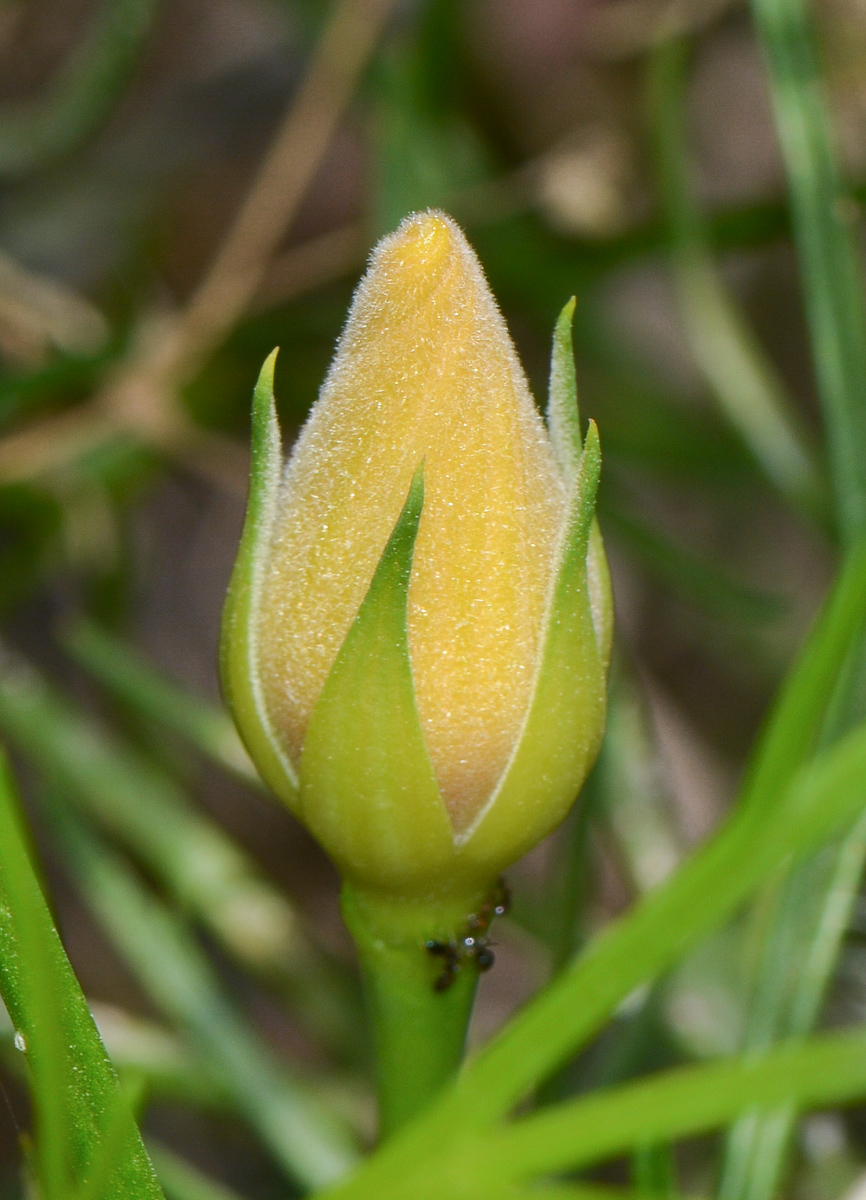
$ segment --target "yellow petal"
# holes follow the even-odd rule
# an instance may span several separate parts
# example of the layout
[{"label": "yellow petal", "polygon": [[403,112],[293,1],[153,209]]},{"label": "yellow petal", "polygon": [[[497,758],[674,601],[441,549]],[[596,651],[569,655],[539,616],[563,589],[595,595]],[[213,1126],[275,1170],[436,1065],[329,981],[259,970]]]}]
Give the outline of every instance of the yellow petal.
[{"label": "yellow petal", "polygon": [[417,464],[425,461],[425,504],[417,539],[409,596],[410,652],[420,719],[439,786],[456,830],[465,828],[492,792],[515,745],[530,696],[555,546],[565,506],[564,485],[512,343],[477,259],[459,228],[442,213],[413,215],[378,245],[356,294],[331,370],[287,466],[262,597],[259,670],[269,715],[296,762],[313,709],[404,503]]}]

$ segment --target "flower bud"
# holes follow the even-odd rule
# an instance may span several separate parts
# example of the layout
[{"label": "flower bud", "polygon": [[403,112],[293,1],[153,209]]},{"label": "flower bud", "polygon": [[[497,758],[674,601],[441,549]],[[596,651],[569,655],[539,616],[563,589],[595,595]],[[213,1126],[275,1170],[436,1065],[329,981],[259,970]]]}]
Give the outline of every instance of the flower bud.
[{"label": "flower bud", "polygon": [[227,602],[223,638],[223,684],[242,735],[263,776],[317,836],[347,878],[368,891],[405,895],[481,887],[558,823],[574,800],[601,740],[612,613],[604,553],[593,515],[600,459],[594,425],[582,444],[577,415],[568,307],[555,334],[548,433],[534,405],[517,356],[476,257],[457,226],[441,213],[410,216],[375,248],[321,392],[284,470],[272,395],[273,356],[264,367],[254,400],[252,484],[246,524]]}]

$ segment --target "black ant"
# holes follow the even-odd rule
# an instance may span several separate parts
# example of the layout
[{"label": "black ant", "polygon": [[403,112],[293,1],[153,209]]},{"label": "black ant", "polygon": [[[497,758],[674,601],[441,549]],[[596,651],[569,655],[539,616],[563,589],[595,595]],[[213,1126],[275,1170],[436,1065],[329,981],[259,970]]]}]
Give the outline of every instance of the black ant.
[{"label": "black ant", "polygon": [[446,991],[453,984],[464,962],[469,961],[473,962],[477,970],[483,972],[488,970],[494,965],[495,955],[488,942],[486,935],[494,916],[506,915],[510,905],[510,897],[507,886],[500,880],[491,894],[477,912],[470,915],[459,939],[451,939],[447,942],[431,939],[424,944],[429,955],[443,959],[442,970],[432,985],[436,992]]}]

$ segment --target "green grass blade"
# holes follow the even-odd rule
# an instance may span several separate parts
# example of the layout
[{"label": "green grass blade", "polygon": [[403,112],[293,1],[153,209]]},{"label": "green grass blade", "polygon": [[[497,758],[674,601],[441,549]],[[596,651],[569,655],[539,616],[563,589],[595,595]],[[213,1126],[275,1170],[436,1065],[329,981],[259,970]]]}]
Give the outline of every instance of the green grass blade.
[{"label": "green grass blade", "polygon": [[[590,1182],[571,1184],[546,1183],[515,1188],[505,1193],[506,1200],[638,1200],[638,1194],[635,1190],[604,1184],[594,1184]],[[503,1194],[501,1190],[490,1193],[490,1200],[500,1200]]]},{"label": "green grass blade", "polygon": [[849,213],[850,199],[835,162],[830,113],[823,85],[813,9],[808,0],[753,0],[752,11],[766,59],[775,120],[787,171],[794,236],[800,264],[816,374],[828,438],[839,530],[848,543],[866,529],[866,316],[859,254]]},{"label": "green grass blade", "polygon": [[[504,1194],[507,1200],[638,1200],[639,1194],[636,1190],[605,1184],[596,1184],[589,1181],[575,1184],[545,1183],[516,1188]],[[490,1200],[503,1200],[502,1190],[490,1193]]]},{"label": "green grass blade", "polygon": [[535,1083],[597,1030],[618,1003],[639,984],[658,975],[709,930],[717,925],[790,855],[803,856],[860,811],[866,760],[866,728],[860,728],[826,753],[772,812],[738,811],[716,837],[687,861],[673,877],[643,898],[626,918],[605,930],[559,981],[534,1001],[486,1048],[457,1087],[467,1105],[471,1096],[475,1117],[502,1115]]},{"label": "green grass blade", "polygon": [[309,1029],[344,1055],[358,1055],[354,1035],[358,1020],[357,999],[344,978],[306,932],[301,918],[284,896],[264,879],[250,858],[214,821],[192,806],[172,778],[139,753],[114,740],[22,660],[5,651],[0,672],[0,729],[48,776],[62,784],[64,794],[126,845],[151,869],[182,906],[205,925],[235,959],[282,988]]},{"label": "green grass blade", "polygon": [[772,809],[802,764],[807,761],[816,747],[848,657],[861,634],[866,613],[866,541],[861,541],[850,552],[800,654],[778,696],[753,756],[741,792],[739,804],[744,808]]},{"label": "green grass blade", "polygon": [[181,735],[216,764],[238,776],[245,782],[261,786],[261,782],[240,740],[232,720],[224,710],[188,693],[168,680],[123,642],[90,620],[81,619],[64,629],[63,645],[76,661],[110,692],[140,715]]},{"label": "green grass blade", "polygon": [[642,1143],[636,1148],[632,1156],[632,1175],[636,1189],[641,1200],[672,1200],[676,1195],[676,1165],[671,1148],[667,1143]]},{"label": "green grass blade", "polygon": [[[528,1006],[467,1066],[451,1091],[422,1118],[369,1161],[350,1183],[332,1193],[343,1200],[402,1195],[398,1184],[408,1176],[418,1185],[418,1163],[424,1179],[436,1182],[437,1165],[445,1147],[465,1137],[475,1153],[485,1144],[485,1129],[500,1119],[604,1024],[620,1001],[642,983],[657,977],[711,929],[719,926],[762,883],[792,859],[802,858],[863,810],[866,769],[866,726],[861,726],[839,742],[800,774],[781,802],[768,813],[755,806],[739,809],[722,830],[670,878],[638,903],[629,914],[600,933],[576,962]],[[657,1128],[650,1123],[642,1130],[642,1142],[664,1140],[674,1135],[669,1128]],[[450,1173],[454,1163],[446,1161],[441,1169]],[[857,1079],[866,1081],[866,1065]]]},{"label": "green grass blade", "polygon": [[390,41],[372,73],[371,172],[370,189],[374,233],[378,236],[391,232],[408,213],[438,206],[452,211],[472,201],[473,191],[491,177],[493,163],[485,145],[471,121],[463,93],[466,85],[457,8],[450,0],[428,0]]},{"label": "green grass blade", "polygon": [[192,1045],[211,1063],[241,1111],[290,1177],[306,1188],[321,1187],[344,1174],[356,1161],[354,1140],[348,1129],[307,1086],[274,1063],[272,1053],[263,1045],[225,995],[202,950],[181,923],[155,896],[145,891],[122,862],[79,826],[55,813],[55,821],[80,888],[93,911],[164,1014],[184,1030]]},{"label": "green grass blade", "polygon": [[85,1177],[72,1194],[71,1200],[103,1200],[117,1170],[122,1164],[127,1151],[128,1129],[132,1115],[140,1110],[144,1101],[146,1085],[141,1076],[126,1081],[118,1091],[102,1125],[102,1134],[99,1153],[90,1165]]},{"label": "green grass blade", "polygon": [[[807,1034],[817,1021],[860,885],[866,853],[866,819],[861,818],[841,844],[835,841],[789,875],[777,890],[774,918],[764,939],[761,971],[754,987],[745,1040],[746,1050],[764,1049],[778,1039]],[[776,1112],[751,1114],[737,1122],[728,1134],[718,1192],[720,1200],[773,1200],[787,1161],[798,1114],[788,1105]]]},{"label": "green grass blade", "polygon": [[116,1163],[102,1191],[103,1200],[119,1200],[131,1196],[156,1200],[162,1195],[136,1127],[123,1103],[118,1082],[77,981],[57,935],[30,863],[13,796],[12,782],[4,763],[0,763],[0,992],[25,1047],[37,1115],[37,1158],[47,1200],[65,1200],[64,1192],[99,1162],[107,1126],[116,1121],[120,1136]]},{"label": "green grass blade", "polygon": [[[775,116],[788,172],[795,237],[799,254],[814,358],[830,448],[839,527],[846,540],[860,535],[866,519],[866,307],[854,233],[846,214],[845,193],[835,160],[830,116],[823,88],[813,11],[805,0],[756,0],[752,8],[767,59]],[[866,850],[863,827],[853,830],[841,849],[830,847],[816,867],[806,866],[786,881],[779,899],[776,919],[764,943],[764,976],[758,980],[749,1029],[749,1043],[765,1043],[788,1032],[803,1032],[815,1022],[835,961],[848,910],[854,901]],[[720,1188],[724,1200],[766,1200],[775,1193],[784,1167],[795,1117],[788,1107],[739,1122],[729,1134]],[[778,979],[789,980],[789,972],[773,969],[793,941],[805,970],[780,993]]]},{"label": "green grass blade", "polygon": [[748,327],[713,258],[699,208],[692,192],[685,120],[688,47],[684,41],[664,43],[649,59],[649,101],[658,186],[669,234],[680,312],[694,358],[717,402],[776,488],[794,507],[825,522],[829,516],[826,489],[817,466],[814,451],[793,409],[780,376]]},{"label": "green grass blade", "polygon": [[747,1107],[788,1103],[804,1108],[844,1104],[866,1095],[866,1034],[860,1026],[854,1031],[785,1044],[761,1056],[747,1056],[694,1067],[680,1068],[552,1108],[518,1121],[487,1141],[483,1150],[473,1147],[479,1172],[496,1170],[507,1178],[536,1175],[576,1169],[614,1156],[647,1141],[670,1141],[716,1128]]}]

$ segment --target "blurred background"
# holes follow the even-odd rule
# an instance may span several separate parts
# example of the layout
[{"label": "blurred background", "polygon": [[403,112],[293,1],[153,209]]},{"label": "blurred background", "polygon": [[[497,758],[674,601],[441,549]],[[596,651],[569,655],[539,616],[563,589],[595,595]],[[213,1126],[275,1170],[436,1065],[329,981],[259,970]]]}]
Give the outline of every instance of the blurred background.
[{"label": "blurred background", "polygon": [[[577,817],[512,872],[513,915],[493,930],[498,965],[484,978],[473,1038],[487,1037],[590,933],[672,869],[725,812],[768,704],[832,577],[835,558],[818,402],[764,63],[748,9],[736,0],[41,0],[1,0],[0,42],[0,738],[12,752],[61,932],[111,1051],[125,1076],[144,1082],[144,1121],[171,1196],[231,1194],[188,1191],[199,1175],[252,1200],[293,1194],[262,1105],[297,1081],[327,1097],[362,1140],[373,1136],[368,1053],[334,871],[301,828],[260,789],[220,707],[216,663],[220,611],[242,523],[251,389],[264,356],[278,344],[277,399],[287,441],[313,402],[370,246],[410,211],[442,206],[466,228],[506,316],[539,403],[544,401],[553,320],[573,294],[581,412],[599,422],[605,463],[600,515],[614,576],[619,629],[608,740]],[[668,1063],[736,1049],[743,1036],[742,934],[736,927],[715,939],[651,996],[641,996],[556,1085],[562,1094]],[[866,195],[866,10],[860,0],[818,0],[817,20],[840,160],[854,187],[843,218],[855,226],[860,182]],[[809,1200],[842,1196],[866,1171],[866,1118],[856,1112],[810,1118],[800,1133],[789,1191]],[[0,1114],[0,1196],[23,1197],[21,1136],[29,1114],[12,1028],[3,1027]],[[856,905],[824,1019],[849,1020],[866,1012],[866,963]],[[714,1146],[696,1143],[681,1164],[684,1191],[709,1190]]]}]

